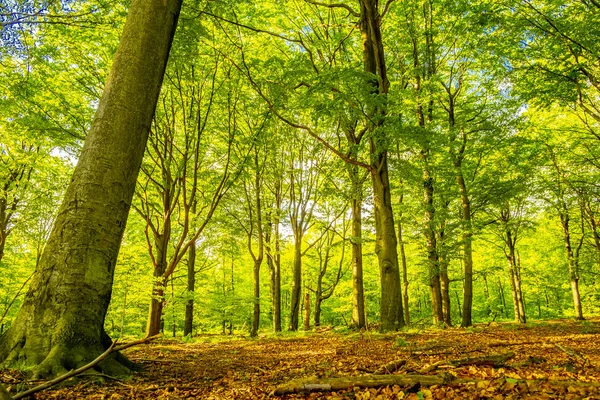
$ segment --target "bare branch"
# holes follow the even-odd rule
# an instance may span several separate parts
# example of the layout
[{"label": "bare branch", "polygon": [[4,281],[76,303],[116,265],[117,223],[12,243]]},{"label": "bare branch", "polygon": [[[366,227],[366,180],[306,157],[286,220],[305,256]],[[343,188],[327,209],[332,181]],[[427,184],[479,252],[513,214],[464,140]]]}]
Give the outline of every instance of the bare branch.
[{"label": "bare branch", "polygon": [[330,4],[315,1],[311,0],[305,0],[305,2],[318,6],[320,6],[330,8],[342,8],[346,10],[352,15],[355,17],[360,17],[360,13],[356,12],[353,8],[348,5],[340,3],[328,3]]}]

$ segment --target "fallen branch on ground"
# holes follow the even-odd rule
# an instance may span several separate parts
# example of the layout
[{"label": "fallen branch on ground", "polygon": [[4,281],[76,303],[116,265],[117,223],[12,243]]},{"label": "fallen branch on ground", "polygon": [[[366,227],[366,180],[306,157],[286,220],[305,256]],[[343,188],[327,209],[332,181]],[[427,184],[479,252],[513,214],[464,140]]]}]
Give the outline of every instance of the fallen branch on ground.
[{"label": "fallen branch on ground", "polygon": [[[397,385],[403,387],[408,387],[423,386],[428,387],[436,385],[463,384],[485,382],[490,383],[490,380],[457,378],[449,374],[428,375],[408,374],[402,375],[367,375],[350,377],[328,378],[321,379],[314,377],[295,380],[289,382],[276,388],[271,394],[279,396],[287,394],[315,392],[318,391],[322,392],[333,391],[347,390],[355,388],[374,388]],[[511,381],[512,385],[524,383],[529,386],[536,386],[542,384],[564,388],[576,387],[579,388],[600,388],[600,382],[587,382],[568,380],[548,380],[544,379],[536,380],[524,380],[520,379]],[[500,378],[500,386],[510,381],[506,378]]]},{"label": "fallen branch on ground", "polygon": [[117,346],[117,341],[114,341],[106,351],[89,363],[77,369],[68,372],[52,380],[46,382],[33,388],[17,394],[15,396],[11,396],[1,384],[0,386],[0,400],[16,400],[27,397],[33,394],[51,387],[70,378],[80,374],[94,367],[103,361],[112,353],[137,345],[147,343],[161,336],[160,334],[155,336],[149,337]]},{"label": "fallen branch on ground", "polygon": [[[438,375],[427,375],[406,374],[402,375],[367,375],[351,377],[325,378],[321,379],[317,378],[308,378],[291,381],[275,389],[273,395],[281,395],[297,393],[303,393],[315,391],[331,391],[344,390],[355,387],[364,388],[368,388],[397,385],[402,386],[413,386],[418,384],[424,386],[440,385],[449,383],[453,378],[450,374]],[[471,382],[467,380],[457,379],[456,382]]]},{"label": "fallen branch on ground", "polygon": [[387,374],[395,372],[399,370],[402,366],[406,365],[407,361],[403,359],[399,359],[401,360],[395,360],[388,363],[378,368],[374,373],[377,374]]}]

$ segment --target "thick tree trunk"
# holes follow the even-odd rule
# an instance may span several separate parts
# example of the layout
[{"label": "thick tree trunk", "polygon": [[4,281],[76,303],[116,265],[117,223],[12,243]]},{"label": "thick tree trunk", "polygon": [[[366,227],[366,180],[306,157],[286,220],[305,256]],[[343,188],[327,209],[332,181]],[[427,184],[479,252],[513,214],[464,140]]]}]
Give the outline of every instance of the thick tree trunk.
[{"label": "thick tree trunk", "polygon": [[[397,250],[397,243],[391,199],[388,169],[386,133],[383,128],[386,111],[384,106],[378,105],[370,105],[368,110],[369,120],[369,129],[373,134],[370,140],[371,164],[370,172],[372,181],[375,209],[374,214],[375,218],[376,238],[375,251],[378,257],[380,270],[381,292],[380,306],[381,330],[392,330],[404,326],[404,321]],[[363,50],[363,65],[365,72],[376,75],[377,79],[370,80],[373,93],[385,98],[389,89],[383,43],[381,33],[381,17],[377,0],[360,0],[360,28],[362,36]]]},{"label": "thick tree trunk", "polygon": [[301,288],[302,282],[301,278],[302,264],[302,253],[301,249],[302,239],[302,235],[296,235],[294,247],[293,276],[291,298],[290,322],[289,331],[297,331],[299,324],[299,313],[301,304]]},{"label": "thick tree trunk", "polygon": [[[133,0],[107,83],[72,179],[68,187],[54,226],[25,300],[12,326],[0,339],[0,360],[21,368],[34,367],[34,376],[54,376],[87,363],[103,352],[111,342],[104,330],[104,320],[110,300],[115,266],[135,186],[166,65],[182,0]],[[101,368],[111,375],[127,372],[116,356],[103,363]]]},{"label": "thick tree trunk", "polygon": [[[196,251],[196,245],[195,243],[190,246],[188,251],[187,274],[187,287],[188,295],[193,296],[195,289],[195,283],[196,275],[195,271]],[[184,337],[189,335],[190,337],[193,333],[194,302],[194,298],[189,298],[186,304],[186,308],[184,324]]]},{"label": "thick tree trunk", "polygon": [[380,303],[381,330],[386,331],[396,329],[405,325],[403,312],[397,249],[397,244],[389,184],[389,180],[387,168],[387,162],[385,162],[380,169],[373,169],[372,174],[373,190],[375,209],[376,240],[375,251],[378,257],[380,269],[381,298]]},{"label": "thick tree trunk", "polygon": [[351,202],[352,212],[352,239],[351,237],[352,251],[353,303],[352,312],[352,326],[356,329],[361,329],[365,327],[365,313],[364,296],[363,273],[362,240],[362,183],[359,176],[359,171],[357,166],[350,166],[351,170],[350,175],[352,183],[352,198]]}]

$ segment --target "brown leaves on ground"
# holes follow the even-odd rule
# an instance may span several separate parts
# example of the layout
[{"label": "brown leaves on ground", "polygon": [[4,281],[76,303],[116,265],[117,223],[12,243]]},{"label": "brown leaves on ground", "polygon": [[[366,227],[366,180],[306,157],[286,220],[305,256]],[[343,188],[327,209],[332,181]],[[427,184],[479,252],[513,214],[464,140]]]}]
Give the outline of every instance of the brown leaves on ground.
[{"label": "brown leaves on ground", "polygon": [[[126,381],[104,377],[104,383],[98,383],[97,378],[83,377],[72,385],[39,393],[36,399],[253,399],[274,398],[271,394],[277,387],[297,379],[313,377],[315,382],[329,377],[360,377],[370,373],[423,374],[455,377],[450,383],[425,387],[416,382],[409,387],[396,385],[376,388],[360,388],[356,386],[336,392],[319,392],[287,395],[280,398],[381,400],[390,399],[517,399],[524,398],[547,399],[600,399],[600,319],[582,322],[556,321],[536,325],[495,324],[467,329],[456,328],[384,335],[369,333],[342,335],[329,332],[308,334],[303,337],[262,338],[254,340],[233,339],[216,343],[201,343],[185,344],[169,341],[132,348],[125,352],[130,358],[143,366],[144,370]],[[23,376],[13,371],[0,371],[0,381],[15,392],[23,389]],[[515,353],[502,368],[468,361],[511,352]],[[382,370],[387,365],[396,371]]]}]

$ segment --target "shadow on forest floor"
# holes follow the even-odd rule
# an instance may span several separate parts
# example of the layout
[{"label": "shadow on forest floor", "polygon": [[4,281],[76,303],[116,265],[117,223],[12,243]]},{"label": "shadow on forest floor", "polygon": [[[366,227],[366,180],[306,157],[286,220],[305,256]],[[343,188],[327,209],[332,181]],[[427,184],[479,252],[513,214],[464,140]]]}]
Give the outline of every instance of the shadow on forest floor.
[{"label": "shadow on forest floor", "polygon": [[[581,322],[562,320],[524,325],[508,324],[482,325],[467,329],[451,328],[443,330],[408,331],[385,335],[374,333],[343,335],[327,331],[295,337],[292,341],[289,337],[230,340],[217,343],[184,343],[167,340],[129,349],[125,352],[131,359],[143,365],[144,371],[127,380],[108,379],[101,384],[82,378],[72,385],[39,393],[34,397],[38,399],[261,399],[266,398],[383,399],[466,399],[489,398],[493,399],[530,398],[540,399],[557,398],[563,399],[600,398],[600,318]],[[287,384],[289,391],[299,387],[297,380],[311,377],[311,383],[326,382],[327,378],[352,377],[349,389],[343,390],[270,396],[277,387]],[[375,373],[393,379],[397,376],[414,379],[414,383],[370,388],[360,387]],[[0,381],[13,388],[23,376],[13,371],[0,371]],[[424,375],[434,380],[426,384]]]}]

